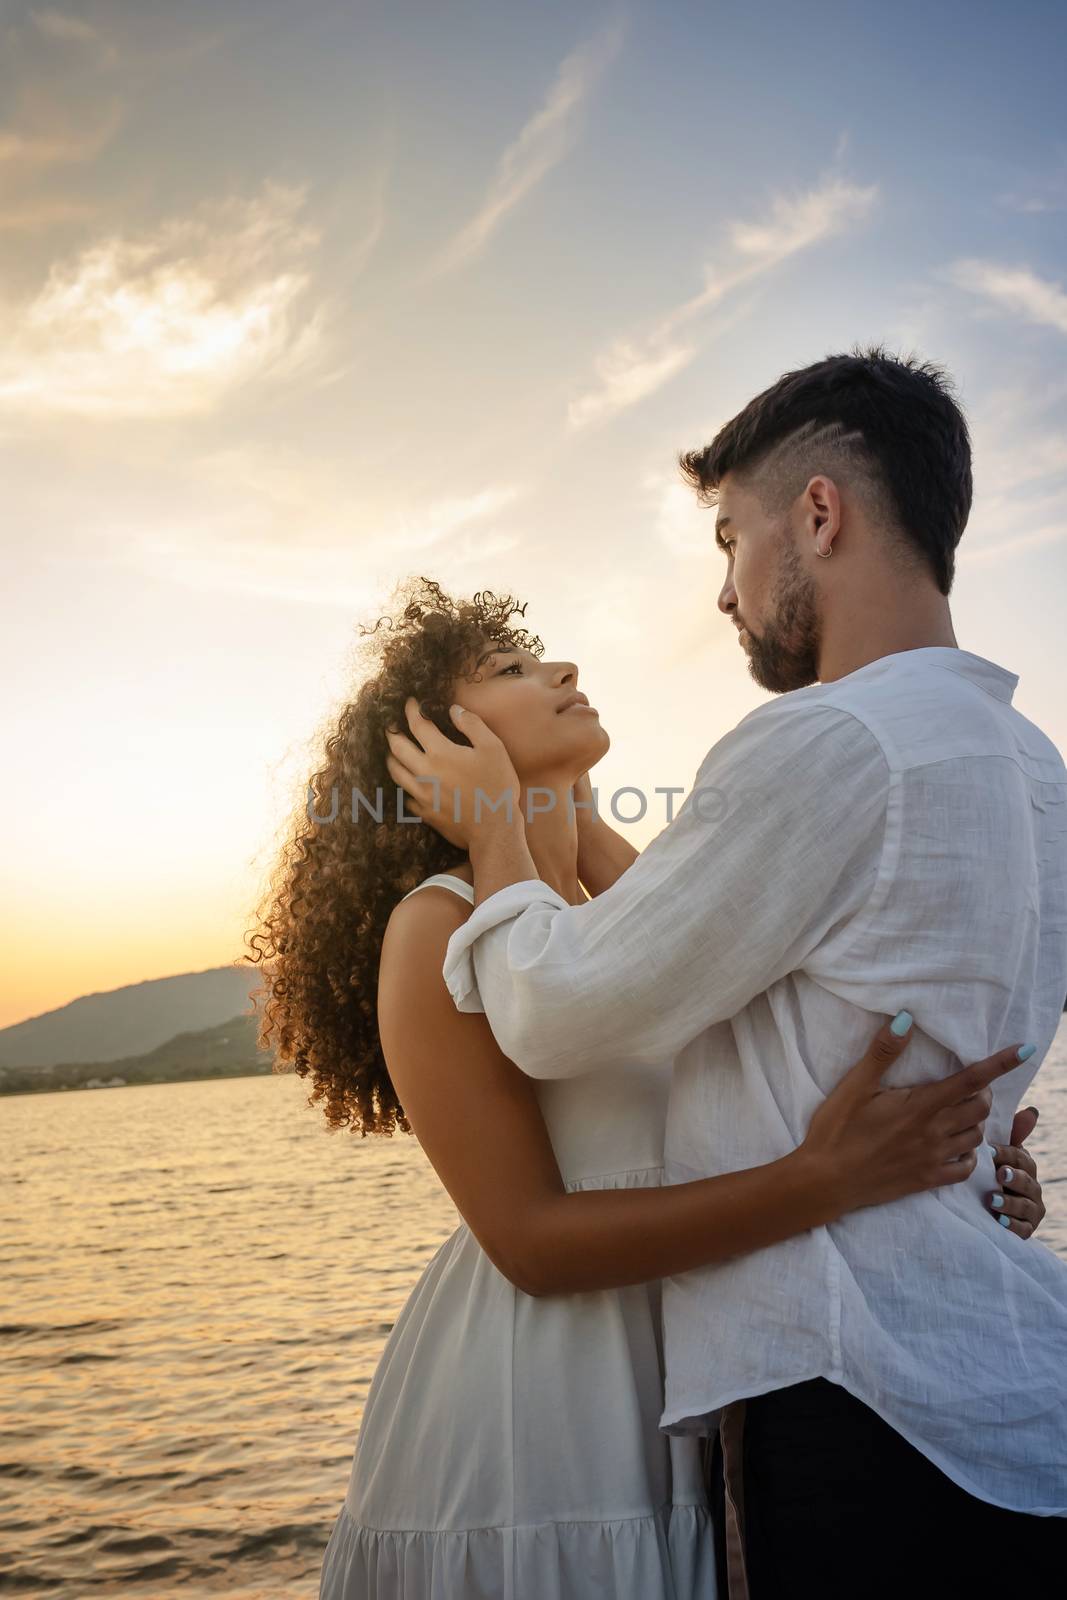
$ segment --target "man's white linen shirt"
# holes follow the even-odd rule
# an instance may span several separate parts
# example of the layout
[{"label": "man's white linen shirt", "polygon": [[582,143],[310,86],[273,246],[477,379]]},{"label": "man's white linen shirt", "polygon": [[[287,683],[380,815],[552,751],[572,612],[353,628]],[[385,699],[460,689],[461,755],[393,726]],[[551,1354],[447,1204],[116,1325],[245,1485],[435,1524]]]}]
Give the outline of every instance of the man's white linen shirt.
[{"label": "man's white linen shirt", "polygon": [[[450,941],[443,972],[459,1010],[485,1010],[500,1047],[530,1076],[552,1079],[610,1066],[675,1061],[666,1132],[665,1177],[670,1183],[758,1166],[801,1144],[813,1114],[887,1017],[906,1007],[916,1018],[910,1044],[884,1080],[890,1085],[935,1080],[1010,1043],[1034,1041],[1038,1053],[995,1085],[988,1144],[1007,1143],[1013,1115],[1053,1040],[1067,995],[1067,770],[1053,743],[1011,705],[1017,676],[975,654],[947,646],[892,653],[836,681],[791,692],[756,708],[708,753],[680,813],[607,892],[576,908],[536,879],[506,887],[476,908]],[[1067,1515],[1067,1266],[1039,1240],[1023,1240],[998,1224],[987,1198],[998,1186],[989,1145],[968,1181],[863,1210],[760,1251],[664,1280],[665,1430],[710,1431],[723,1404],[820,1376],[846,1387],[966,1490],[990,1502],[1042,1515]]]}]

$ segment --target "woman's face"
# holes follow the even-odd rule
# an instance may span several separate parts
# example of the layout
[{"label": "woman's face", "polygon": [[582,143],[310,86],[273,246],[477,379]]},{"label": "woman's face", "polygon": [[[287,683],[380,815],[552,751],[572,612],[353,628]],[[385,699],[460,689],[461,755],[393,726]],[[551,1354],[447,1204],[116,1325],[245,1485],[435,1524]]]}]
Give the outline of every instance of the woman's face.
[{"label": "woman's face", "polygon": [[573,662],[540,660],[526,650],[492,645],[470,666],[477,679],[458,678],[453,686],[453,701],[478,714],[505,745],[520,779],[528,783],[551,778],[571,783],[603,757],[611,743],[595,710],[578,687],[578,668]]}]

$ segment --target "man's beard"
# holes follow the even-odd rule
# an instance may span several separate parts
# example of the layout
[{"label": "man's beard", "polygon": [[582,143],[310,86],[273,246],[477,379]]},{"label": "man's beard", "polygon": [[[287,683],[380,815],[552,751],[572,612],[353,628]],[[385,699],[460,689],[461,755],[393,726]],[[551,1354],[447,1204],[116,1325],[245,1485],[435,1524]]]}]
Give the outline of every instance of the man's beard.
[{"label": "man's beard", "polygon": [[750,673],[761,686],[774,692],[786,692],[818,682],[819,629],[816,602],[816,586],[812,578],[803,572],[798,554],[786,531],[780,541],[780,561],[772,596],[773,620],[766,624],[759,639],[748,627],[749,646],[747,653]]}]

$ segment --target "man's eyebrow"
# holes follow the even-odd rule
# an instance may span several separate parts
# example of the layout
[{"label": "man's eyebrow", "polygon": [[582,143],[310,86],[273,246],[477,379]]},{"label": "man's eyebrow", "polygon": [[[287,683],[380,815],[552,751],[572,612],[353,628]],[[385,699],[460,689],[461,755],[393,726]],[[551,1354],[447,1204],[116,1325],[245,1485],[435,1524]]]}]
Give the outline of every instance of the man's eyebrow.
[{"label": "man's eyebrow", "polygon": [[715,530],[716,543],[720,549],[725,551],[726,545],[721,535],[723,529],[730,523],[731,519],[729,516],[720,516],[717,520]]}]

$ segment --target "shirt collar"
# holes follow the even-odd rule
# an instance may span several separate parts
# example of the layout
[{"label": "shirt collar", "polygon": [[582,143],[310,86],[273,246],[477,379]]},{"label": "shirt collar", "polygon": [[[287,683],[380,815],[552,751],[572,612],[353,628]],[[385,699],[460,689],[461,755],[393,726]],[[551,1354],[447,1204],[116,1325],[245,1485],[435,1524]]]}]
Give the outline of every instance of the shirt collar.
[{"label": "shirt collar", "polygon": [[947,669],[969,679],[998,699],[1010,704],[1019,679],[1017,675],[987,659],[957,647],[938,647],[930,646],[892,653],[869,664],[867,668],[857,669],[860,673],[891,662],[896,663],[913,660],[917,663]]}]

